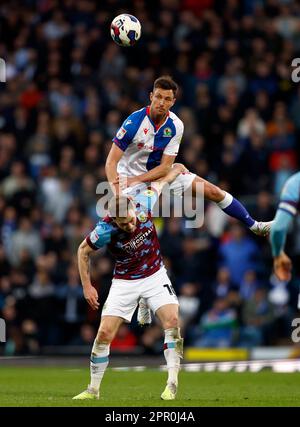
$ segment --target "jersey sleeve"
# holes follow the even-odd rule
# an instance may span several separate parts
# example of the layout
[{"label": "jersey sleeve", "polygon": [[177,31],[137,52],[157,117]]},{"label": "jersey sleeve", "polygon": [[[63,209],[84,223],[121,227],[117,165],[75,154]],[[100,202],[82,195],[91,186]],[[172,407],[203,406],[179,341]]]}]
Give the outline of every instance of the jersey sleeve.
[{"label": "jersey sleeve", "polygon": [[176,133],[172,139],[171,139],[167,145],[164,150],[164,154],[172,156],[177,156],[179,150],[179,146],[183,135],[184,127],[183,122],[179,119],[176,123],[174,122]]},{"label": "jersey sleeve", "polygon": [[272,252],[272,257],[277,257],[281,253],[284,248],[288,231],[293,219],[289,212],[284,209],[278,209],[273,223],[271,227],[270,236],[270,240]]},{"label": "jersey sleeve", "polygon": [[297,213],[298,208],[300,199],[300,173],[296,173],[289,178],[285,184],[281,193],[279,205],[275,216],[274,221],[271,227],[270,238],[272,253],[273,256],[278,256],[284,248],[287,234],[290,226],[292,222],[293,218]]},{"label": "jersey sleeve", "polygon": [[134,201],[135,203],[141,205],[139,206],[145,208],[148,212],[152,212],[153,208],[159,197],[159,193],[153,188],[154,189],[147,189],[142,191],[138,194],[135,196]]},{"label": "jersey sleeve", "polygon": [[105,221],[99,221],[93,231],[86,237],[86,241],[91,248],[95,250],[99,249],[107,244],[111,242],[112,229],[111,225],[104,222]]},{"label": "jersey sleeve", "polygon": [[296,216],[300,200],[300,173],[296,173],[289,178],[284,186],[280,197],[280,201],[278,209],[284,211],[292,216]]},{"label": "jersey sleeve", "polygon": [[138,122],[139,116],[136,112],[134,113],[133,113],[124,121],[122,125],[119,129],[112,141],[123,151],[125,151],[131,142],[135,135],[137,131],[139,124]]}]

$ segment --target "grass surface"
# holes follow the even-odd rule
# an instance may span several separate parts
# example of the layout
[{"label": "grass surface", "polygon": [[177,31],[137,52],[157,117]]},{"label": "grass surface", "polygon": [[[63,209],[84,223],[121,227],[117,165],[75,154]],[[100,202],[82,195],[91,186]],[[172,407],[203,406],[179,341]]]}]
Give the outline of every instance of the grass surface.
[{"label": "grass surface", "polygon": [[156,406],[199,406],[300,406],[300,373],[281,374],[264,371],[258,373],[212,372],[180,372],[180,385],[176,400],[165,402],[160,399],[160,395],[165,386],[166,373],[153,370],[149,370],[142,372],[119,372],[108,369],[102,383],[100,401],[71,401],[72,397],[85,389],[89,381],[89,369],[69,369],[57,367],[53,368],[43,367],[36,368],[28,367],[0,367],[0,406],[106,406],[143,406],[147,407]]}]

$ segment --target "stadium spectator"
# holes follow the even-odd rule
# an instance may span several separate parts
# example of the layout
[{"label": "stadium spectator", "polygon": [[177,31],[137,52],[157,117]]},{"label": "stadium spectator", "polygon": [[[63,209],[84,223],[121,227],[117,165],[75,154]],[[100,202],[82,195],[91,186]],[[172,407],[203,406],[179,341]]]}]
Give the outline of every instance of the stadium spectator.
[{"label": "stadium spectator", "polygon": [[214,293],[217,298],[222,298],[227,296],[229,292],[233,289],[235,289],[231,280],[230,274],[229,270],[225,267],[218,269],[216,280],[213,286]]},{"label": "stadium spectator", "polygon": [[230,227],[227,241],[220,244],[219,254],[221,259],[220,262],[221,266],[228,268],[232,281],[235,286],[239,287],[246,271],[252,269],[257,270],[259,266],[258,252],[258,248],[255,242],[250,238],[246,236],[243,228],[239,224],[235,224]]},{"label": "stadium spectator", "polygon": [[214,302],[212,309],[203,314],[203,315],[198,326],[194,328],[193,345],[201,347],[230,347],[234,344],[237,327],[237,316],[235,311],[229,307],[229,301],[225,298],[217,298]]},{"label": "stadium spectator", "polygon": [[61,326],[60,328],[62,332],[62,343],[68,343],[74,339],[78,333],[80,326],[85,319],[86,311],[85,301],[83,295],[82,288],[79,275],[77,271],[77,268],[69,267],[67,274],[67,282],[59,284],[55,289],[55,295],[58,306],[57,310],[59,314],[59,318]]},{"label": "stadium spectator", "polygon": [[30,219],[26,217],[22,217],[19,222],[19,226],[15,233],[13,234],[11,242],[11,253],[8,255],[12,265],[19,265],[21,261],[21,254],[23,250],[27,250],[35,261],[42,252],[43,248],[43,244],[40,236],[38,232],[33,229]]},{"label": "stadium spectator", "polygon": [[179,305],[180,309],[180,324],[183,335],[186,336],[187,329],[195,320],[199,311],[200,306],[201,302],[199,296],[199,286],[195,283],[191,283],[187,282],[182,284],[180,288],[180,292],[178,296]]},{"label": "stadium spectator", "polygon": [[123,324],[119,329],[116,336],[112,342],[111,345],[112,350],[114,350],[120,352],[134,352],[135,349],[137,344],[137,338],[134,334],[134,333],[130,331],[129,327],[125,324]]},{"label": "stadium spectator", "polygon": [[272,304],[268,301],[266,288],[262,287],[258,287],[250,298],[246,302],[243,309],[242,314],[244,326],[242,328],[239,343],[242,346],[248,347],[258,345],[269,345],[272,334],[272,327],[274,320],[274,310]]},{"label": "stadium spectator", "polygon": [[249,300],[249,299],[253,298],[254,294],[256,290],[259,286],[259,281],[257,280],[257,276],[255,271],[253,270],[249,270],[247,271],[246,271],[240,284],[239,291],[240,297],[245,301]]}]

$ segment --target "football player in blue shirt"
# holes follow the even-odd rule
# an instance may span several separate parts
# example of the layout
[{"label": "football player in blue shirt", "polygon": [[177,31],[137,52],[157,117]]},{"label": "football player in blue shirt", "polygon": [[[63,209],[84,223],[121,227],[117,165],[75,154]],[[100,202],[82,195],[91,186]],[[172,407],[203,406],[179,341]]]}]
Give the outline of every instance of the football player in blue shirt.
[{"label": "football player in blue shirt", "polygon": [[[150,94],[150,105],[132,113],[124,122],[113,140],[113,144],[106,161],[106,174],[114,192],[120,191],[120,177],[126,177],[126,185],[130,186],[141,183],[152,182],[165,176],[172,166],[178,153],[179,147],[183,134],[184,126],[181,120],[170,110],[175,103],[178,86],[169,76],[163,76],[155,80],[153,90]],[[227,214],[243,222],[250,230],[256,234],[264,236],[269,234],[270,222],[259,222],[253,219],[243,205],[229,193],[223,190],[200,177],[192,173],[179,175],[169,188],[176,194],[180,195],[191,186],[194,196],[199,190],[198,182],[204,185],[204,198],[217,203],[220,208]]]}]

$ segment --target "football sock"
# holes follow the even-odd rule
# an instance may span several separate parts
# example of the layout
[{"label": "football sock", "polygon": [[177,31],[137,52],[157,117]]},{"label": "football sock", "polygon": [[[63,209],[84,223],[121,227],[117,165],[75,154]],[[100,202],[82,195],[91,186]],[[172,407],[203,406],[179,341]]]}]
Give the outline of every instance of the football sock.
[{"label": "football sock", "polygon": [[90,387],[98,392],[99,390],[102,379],[109,362],[109,357],[110,344],[97,343],[95,339],[93,346],[90,361],[90,368],[91,378]]},{"label": "football sock", "polygon": [[225,196],[223,200],[217,204],[226,214],[239,220],[245,225],[249,228],[251,228],[256,225],[256,221],[252,218],[244,206],[236,199],[229,193],[225,192]]},{"label": "football sock", "polygon": [[178,384],[178,375],[180,367],[180,360],[182,349],[180,351],[180,343],[182,347],[182,338],[180,336],[180,328],[170,328],[165,330],[164,349],[164,355],[167,363],[168,377],[167,383],[169,384],[171,383]]}]

